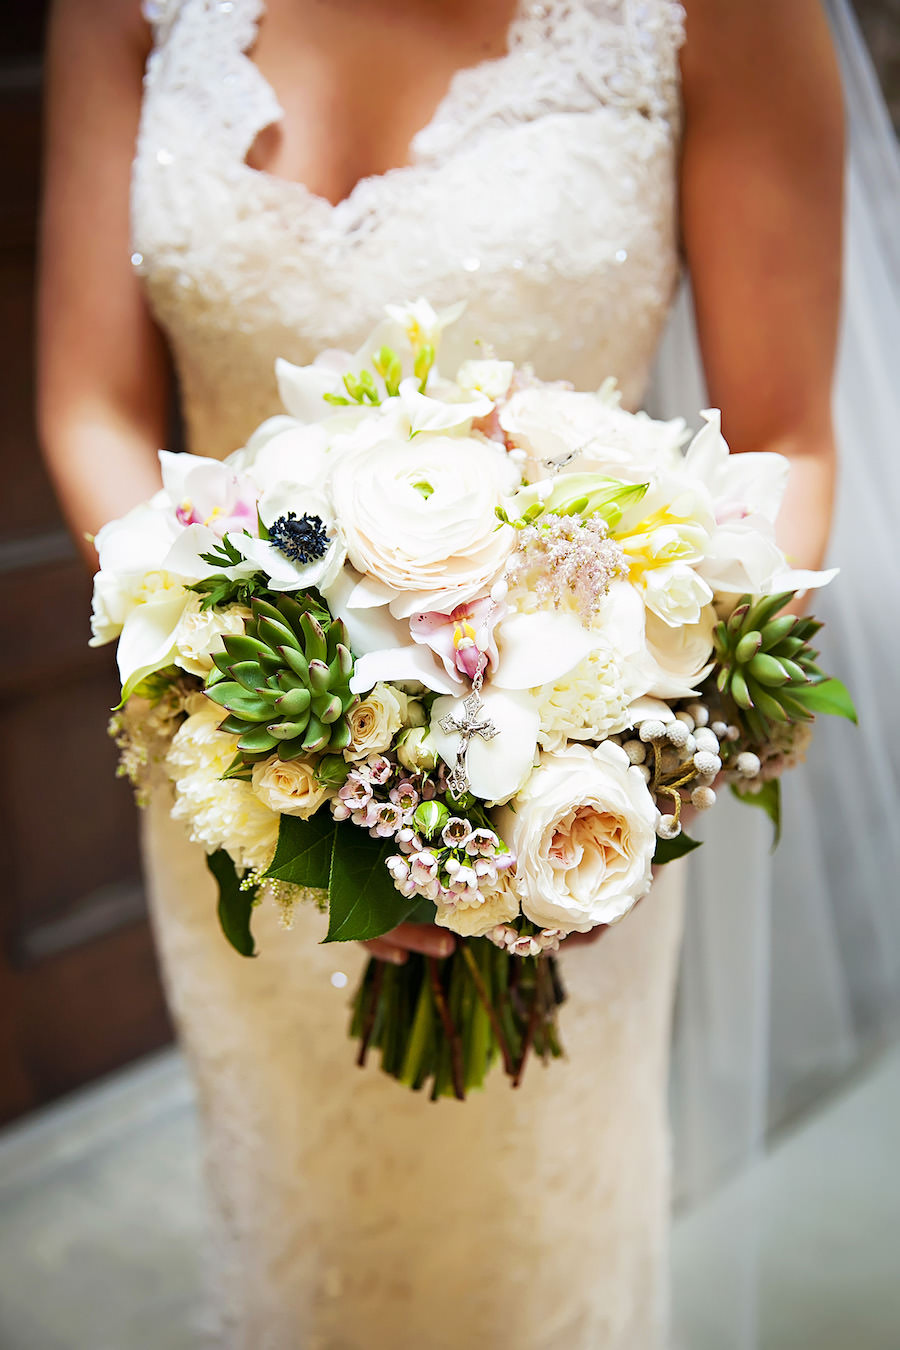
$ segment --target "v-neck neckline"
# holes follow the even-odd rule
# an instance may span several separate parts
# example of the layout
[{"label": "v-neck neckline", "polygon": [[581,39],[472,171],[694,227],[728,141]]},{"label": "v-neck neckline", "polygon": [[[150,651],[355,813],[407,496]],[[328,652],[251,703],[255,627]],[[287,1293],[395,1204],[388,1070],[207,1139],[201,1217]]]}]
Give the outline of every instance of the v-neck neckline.
[{"label": "v-neck neckline", "polygon": [[[511,61],[516,32],[531,8],[525,0],[517,0],[506,31],[505,49],[500,55],[458,68],[452,75],[446,91],[438,101],[429,119],[411,138],[407,153],[408,162],[358,178],[346,195],[336,202],[310,189],[305,182],[255,168],[242,158],[241,167],[246,173],[272,187],[276,186],[314,207],[326,216],[338,219],[345,215],[351,215],[359,199],[381,184],[418,173],[423,167],[419,157],[421,145],[445,119],[463,84],[483,74],[485,70],[497,71]],[[271,119],[255,129],[250,145],[265,127],[284,119],[284,113],[273,86],[257,65],[251,54],[260,24],[265,20],[267,9],[266,0],[257,0],[257,13],[253,39],[240,53],[247,75],[265,95],[267,104],[278,109],[279,117]],[[541,11],[546,12],[547,6],[543,4]]]}]

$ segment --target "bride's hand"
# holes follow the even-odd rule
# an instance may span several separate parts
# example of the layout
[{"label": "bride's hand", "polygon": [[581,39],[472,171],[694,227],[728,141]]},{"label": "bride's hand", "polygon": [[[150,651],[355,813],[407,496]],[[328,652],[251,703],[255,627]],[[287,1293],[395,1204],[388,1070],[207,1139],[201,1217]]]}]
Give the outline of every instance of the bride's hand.
[{"label": "bride's hand", "polygon": [[373,956],[379,960],[399,965],[406,962],[411,951],[439,958],[450,956],[457,944],[452,934],[432,924],[404,923],[380,937],[360,944]]}]

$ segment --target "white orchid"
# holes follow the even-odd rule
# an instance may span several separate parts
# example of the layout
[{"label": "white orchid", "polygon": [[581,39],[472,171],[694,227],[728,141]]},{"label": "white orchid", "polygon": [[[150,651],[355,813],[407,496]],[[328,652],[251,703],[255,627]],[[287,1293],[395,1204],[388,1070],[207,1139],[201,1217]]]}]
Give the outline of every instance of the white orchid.
[{"label": "white orchid", "polygon": [[685,473],[705,487],[714,506],[715,524],[698,570],[717,595],[764,594],[824,586],[837,574],[835,569],[819,572],[791,570],[775,539],[775,524],[787,484],[791,464],[785,457],[771,452],[749,452],[732,455],[721,431],[721,413],[713,408],[702,413],[705,423],[690,445],[685,456]]},{"label": "white orchid", "polygon": [[[526,782],[533,767],[539,727],[539,717],[535,700],[530,694],[485,686],[481,692],[483,710],[480,716],[493,724],[497,732],[489,740],[476,733],[469,742],[466,758],[466,769],[471,792],[488,803],[507,802]],[[446,730],[442,724],[446,718],[458,722],[465,717],[463,698],[449,696],[436,699],[431,710],[430,737],[444,761],[451,766],[455,765],[459,743],[459,732]]]}]

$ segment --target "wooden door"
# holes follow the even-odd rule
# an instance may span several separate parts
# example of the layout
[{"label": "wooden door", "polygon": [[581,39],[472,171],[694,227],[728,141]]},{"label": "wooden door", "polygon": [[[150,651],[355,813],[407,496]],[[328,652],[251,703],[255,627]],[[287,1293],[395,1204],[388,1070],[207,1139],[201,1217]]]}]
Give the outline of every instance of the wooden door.
[{"label": "wooden door", "polygon": [[33,294],[40,137],[42,5],[25,0],[4,7],[3,49],[0,53],[0,158],[4,179],[0,202],[0,640],[0,836],[3,860],[0,905],[0,1121],[5,1121],[165,1043],[171,1036],[147,923],[138,858],[136,815],[129,786],[115,778],[116,755],[104,729],[117,694],[111,650],[88,649],[90,582],[65,531],[39,458],[33,411]]}]

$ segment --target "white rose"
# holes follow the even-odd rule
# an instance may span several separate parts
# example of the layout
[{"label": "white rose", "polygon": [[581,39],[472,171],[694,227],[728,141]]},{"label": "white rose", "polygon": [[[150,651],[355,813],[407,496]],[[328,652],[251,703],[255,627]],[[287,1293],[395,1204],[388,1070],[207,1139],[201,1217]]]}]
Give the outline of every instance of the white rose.
[{"label": "white rose", "polygon": [[446,612],[490,587],[516,542],[513,529],[498,526],[495,509],[516,486],[519,474],[506,453],[491,441],[467,436],[422,433],[405,439],[396,434],[369,447],[361,445],[341,456],[334,469],[331,487],[336,514],[341,523],[350,560],[375,588],[397,617],[407,617],[419,610]]},{"label": "white rose", "polygon": [[505,873],[499,888],[483,896],[481,904],[448,906],[437,904],[435,923],[465,937],[482,937],[497,925],[509,922],[518,916],[520,907],[519,898],[510,873]]},{"label": "white rose", "polygon": [[671,627],[696,624],[700,621],[701,611],[713,600],[713,593],[710,587],[688,563],[673,563],[666,566],[649,570],[645,573],[643,591],[645,604],[650,612],[658,616],[663,622]]},{"label": "white rose", "polygon": [[540,926],[580,932],[619,920],[650,888],[652,859],[656,845],[655,823],[658,811],[642,777],[619,746],[607,741],[592,750],[577,745],[542,756],[539,765],[515,800],[515,811],[507,809],[497,819],[497,827],[516,856],[516,883],[525,916]]},{"label": "white rose", "polygon": [[251,611],[244,606],[232,605],[224,609],[207,608],[202,610],[200,597],[192,593],[175,632],[175,664],[190,673],[200,677],[205,676],[213,667],[213,656],[223,652],[222,635],[242,635],[246,623],[251,617]]},{"label": "white rose", "polygon": [[651,473],[673,468],[681,462],[681,446],[687,438],[685,423],[680,419],[670,422],[655,421],[643,413],[630,414],[601,393],[583,393],[546,385],[515,392],[500,412],[500,424],[514,443],[527,452],[526,475],[531,480],[543,478],[555,469],[597,472],[633,482],[643,481]]},{"label": "white rose", "polygon": [[709,674],[716,614],[712,604],[702,609],[698,622],[685,624],[674,628],[648,610],[645,633],[646,649],[641,664],[646,676],[647,693],[661,699],[683,698],[695,693],[697,686]]},{"label": "white rose", "polygon": [[423,726],[418,726],[411,729],[397,746],[397,757],[401,765],[412,772],[426,772],[435,768],[440,756],[427,728]]},{"label": "white rose", "polygon": [[274,758],[256,763],[252,771],[252,788],[261,801],[271,810],[280,814],[294,815],[304,819],[309,818],[331,794],[332,790],[318,782],[313,765],[303,760],[284,761]]},{"label": "white rose", "polygon": [[222,777],[236,753],[237,737],[220,731],[217,724],[222,720],[222,710],[201,694],[196,694],[186,704],[189,715],[174,736],[165,765],[176,790],[172,816],[185,822],[191,840],[200,844],[210,853],[220,848],[226,849],[238,867],[266,867],[273,856],[279,829],[279,816],[262,802],[247,782]]},{"label": "white rose", "polygon": [[390,747],[394,736],[404,723],[409,700],[407,695],[394,687],[379,682],[371,693],[347,715],[352,737],[344,753],[347,759],[363,759],[372,754],[382,753]]}]

